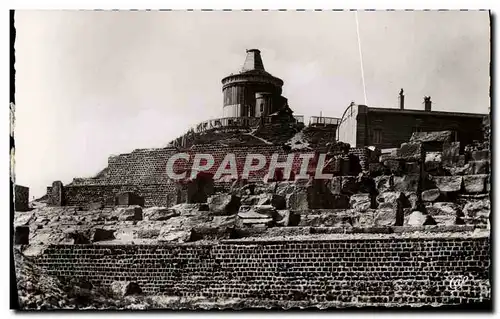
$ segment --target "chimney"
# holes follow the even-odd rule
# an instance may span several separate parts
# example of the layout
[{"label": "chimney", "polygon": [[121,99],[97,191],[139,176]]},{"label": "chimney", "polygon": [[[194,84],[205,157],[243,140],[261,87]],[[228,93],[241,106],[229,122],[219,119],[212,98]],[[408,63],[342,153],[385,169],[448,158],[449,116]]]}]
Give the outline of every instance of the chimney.
[{"label": "chimney", "polygon": [[263,63],[261,58],[260,51],[261,50],[255,49],[249,49],[245,51],[247,52],[247,54],[242,70],[244,73],[245,71],[258,70],[265,71]]},{"label": "chimney", "polygon": [[430,113],[432,104],[431,97],[429,96],[425,96],[424,99],[424,107],[425,111],[429,111]]},{"label": "chimney", "polygon": [[402,111],[404,108],[404,98],[405,98],[403,89],[400,90],[398,101],[399,99],[399,106]]}]

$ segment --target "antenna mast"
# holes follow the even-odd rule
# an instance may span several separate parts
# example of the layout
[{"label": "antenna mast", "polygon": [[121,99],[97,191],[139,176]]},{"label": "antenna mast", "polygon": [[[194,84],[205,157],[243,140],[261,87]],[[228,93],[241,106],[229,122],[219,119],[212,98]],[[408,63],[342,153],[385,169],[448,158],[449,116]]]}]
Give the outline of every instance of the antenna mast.
[{"label": "antenna mast", "polygon": [[356,9],[355,13],[356,27],[358,44],[360,60],[361,69],[362,85],[363,85],[364,101],[365,105],[368,105],[367,102],[366,87],[365,82],[364,71],[362,55],[362,51],[361,47],[359,29],[358,12]]}]

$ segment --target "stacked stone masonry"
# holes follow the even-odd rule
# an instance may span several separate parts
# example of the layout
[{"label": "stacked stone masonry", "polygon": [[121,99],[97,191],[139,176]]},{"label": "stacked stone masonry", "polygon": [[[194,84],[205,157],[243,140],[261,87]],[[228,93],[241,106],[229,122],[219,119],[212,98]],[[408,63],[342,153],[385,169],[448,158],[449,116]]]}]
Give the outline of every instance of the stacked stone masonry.
[{"label": "stacked stone masonry", "polygon": [[426,304],[453,304],[478,303],[490,300],[490,246],[488,237],[464,238],[449,237],[421,238],[385,238],[380,236],[369,239],[349,239],[346,234],[345,238],[334,240],[272,241],[258,242],[230,241],[214,244],[126,245],[65,245],[48,247],[37,263],[49,274],[61,277],[77,277],[97,285],[109,286],[114,281],[131,281],[137,283],[146,294],[161,294],[171,296],[222,298],[242,298],[248,300],[331,302],[342,304],[382,304],[396,306]]}]

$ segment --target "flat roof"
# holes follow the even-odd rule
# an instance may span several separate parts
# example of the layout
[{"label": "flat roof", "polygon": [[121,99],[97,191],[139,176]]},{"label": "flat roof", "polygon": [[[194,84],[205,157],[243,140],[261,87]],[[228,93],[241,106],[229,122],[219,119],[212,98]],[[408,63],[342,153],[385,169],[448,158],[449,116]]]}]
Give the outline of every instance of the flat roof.
[{"label": "flat roof", "polygon": [[471,113],[452,112],[440,111],[431,111],[411,109],[388,108],[372,107],[368,107],[368,112],[391,113],[400,113],[417,115],[440,115],[447,116],[470,117],[476,117],[480,118],[485,116],[489,114]]}]

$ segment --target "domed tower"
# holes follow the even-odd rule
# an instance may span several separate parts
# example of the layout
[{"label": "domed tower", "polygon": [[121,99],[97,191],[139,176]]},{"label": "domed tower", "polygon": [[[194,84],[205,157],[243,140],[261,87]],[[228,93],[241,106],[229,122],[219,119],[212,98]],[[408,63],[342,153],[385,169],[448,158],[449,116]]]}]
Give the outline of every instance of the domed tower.
[{"label": "domed tower", "polygon": [[283,81],[265,71],[259,49],[249,49],[242,69],[238,74],[232,74],[222,79],[223,89],[223,111],[224,117],[251,117],[266,116],[275,112],[283,106],[282,89]]}]

